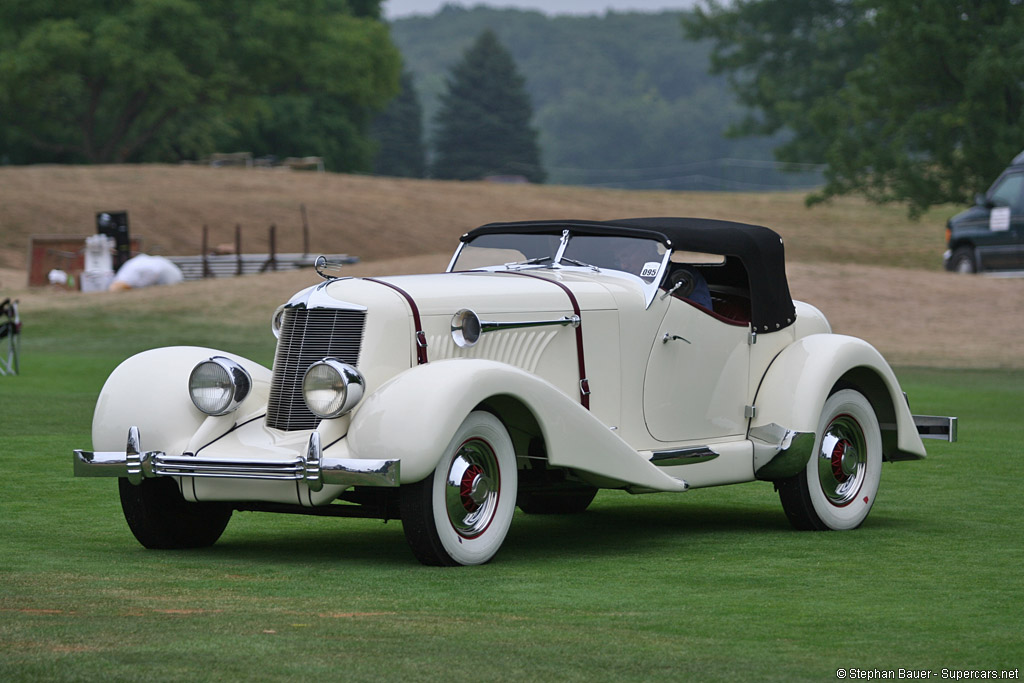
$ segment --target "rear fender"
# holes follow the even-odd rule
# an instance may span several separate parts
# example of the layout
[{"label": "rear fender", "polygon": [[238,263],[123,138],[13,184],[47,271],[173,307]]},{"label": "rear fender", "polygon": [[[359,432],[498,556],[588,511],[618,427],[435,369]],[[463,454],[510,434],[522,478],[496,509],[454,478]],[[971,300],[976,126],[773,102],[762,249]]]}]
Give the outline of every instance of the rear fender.
[{"label": "rear fender", "polygon": [[549,464],[585,471],[638,487],[663,491],[681,491],[686,489],[686,483],[662,472],[577,402],[537,376],[503,363],[477,359],[451,359],[417,366],[393,378],[365,400],[353,416],[348,435],[350,452],[358,459],[396,458],[401,460],[402,484],[422,480],[433,471],[453,435],[466,416],[481,404],[497,397],[511,397],[531,412],[546,442]]},{"label": "rear fender", "polygon": [[772,362],[757,391],[755,402],[755,416],[751,421],[749,435],[754,445],[755,473],[758,478],[773,480],[793,476],[804,468],[811,453],[822,407],[835,386],[842,381],[864,393],[876,412],[882,431],[884,457],[889,460],[923,459],[925,451],[909,408],[895,375],[880,353],[868,343],[858,338],[833,334],[814,334],[800,339],[784,349]]},{"label": "rear fender", "polygon": [[[109,376],[102,389],[95,409],[92,426],[93,449],[97,451],[123,451],[130,426],[139,427],[141,444],[147,450],[159,450],[169,453],[184,453],[194,434],[201,429],[216,436],[229,430],[239,417],[264,408],[269,392],[271,371],[263,366],[242,357],[209,348],[185,346],[177,346],[148,350],[126,359]],[[250,394],[233,413],[219,417],[206,416],[193,405],[188,391],[188,379],[194,365],[215,355],[229,358],[241,364],[250,374],[253,384]]]}]

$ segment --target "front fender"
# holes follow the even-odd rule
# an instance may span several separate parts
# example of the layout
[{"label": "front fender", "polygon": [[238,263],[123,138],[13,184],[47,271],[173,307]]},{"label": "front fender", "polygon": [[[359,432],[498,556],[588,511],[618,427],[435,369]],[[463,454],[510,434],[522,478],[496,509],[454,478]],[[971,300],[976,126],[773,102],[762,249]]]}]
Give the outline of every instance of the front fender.
[{"label": "front fender", "polygon": [[579,469],[643,488],[666,491],[683,491],[687,483],[663,473],[574,400],[536,376],[504,363],[477,359],[451,359],[417,366],[393,378],[365,400],[353,417],[348,436],[350,452],[357,458],[396,458],[401,460],[402,483],[410,483],[423,479],[432,472],[453,435],[466,416],[479,404],[494,396],[511,396],[529,408],[539,425],[546,443],[549,461],[552,465]]},{"label": "front fender", "polygon": [[814,334],[800,339],[784,349],[771,363],[758,389],[755,400],[755,418],[751,420],[749,435],[754,444],[755,474],[762,479],[778,479],[795,475],[806,466],[824,402],[838,382],[845,381],[864,393],[876,411],[882,431],[884,456],[891,460],[924,458],[925,451],[899,383],[889,365],[875,348],[861,339],[837,334]]},{"label": "front fender", "polygon": [[[271,371],[263,366],[242,357],[209,348],[185,346],[178,346],[147,350],[125,360],[110,374],[101,391],[94,413],[92,427],[93,448],[97,451],[123,451],[130,426],[138,426],[143,446],[148,450],[159,450],[169,453],[183,453],[192,437],[204,424],[220,433],[228,430],[237,418],[265,405],[269,391]],[[188,379],[194,365],[215,355],[227,357],[241,364],[249,373],[253,381],[251,392],[234,413],[220,417],[210,417],[198,410],[191,401],[188,390]],[[217,430],[219,423],[223,423],[223,429]]]}]

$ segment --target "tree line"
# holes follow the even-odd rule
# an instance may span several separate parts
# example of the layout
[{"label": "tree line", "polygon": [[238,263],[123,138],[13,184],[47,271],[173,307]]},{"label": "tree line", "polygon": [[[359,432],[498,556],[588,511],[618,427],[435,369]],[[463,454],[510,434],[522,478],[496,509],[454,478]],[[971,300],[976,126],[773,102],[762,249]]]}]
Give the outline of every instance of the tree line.
[{"label": "tree line", "polygon": [[306,156],[314,148],[335,171],[368,169],[375,151],[364,130],[397,90],[401,59],[380,16],[380,0],[77,0],[73,2],[0,2],[0,154],[7,163],[118,163],[192,159],[217,151],[240,149],[285,156]]},{"label": "tree line", "polygon": [[109,163],[187,159],[233,148],[284,156],[321,155],[331,170],[445,178],[520,176],[533,182],[681,189],[753,189],[820,184],[810,202],[853,192],[879,202],[903,201],[915,215],[940,202],[962,202],[987,184],[1024,144],[1024,4],[1019,0],[748,0],[727,3],[705,0],[693,13],[608,13],[599,17],[549,17],[536,12],[448,6],[435,15],[382,23],[379,0],[84,0],[74,3],[0,3],[0,157],[7,163]]},{"label": "tree line", "polygon": [[491,29],[521,72],[533,110],[544,170],[549,182],[607,187],[718,190],[759,190],[812,186],[821,182],[814,164],[802,166],[810,172],[783,174],[770,151],[785,135],[762,139],[732,140],[721,135],[727,123],[739,119],[743,113],[724,76],[708,74],[710,44],[686,39],[681,28],[682,12],[642,13],[608,13],[603,16],[547,16],[538,12],[447,6],[435,15],[404,18],[391,24],[392,36],[401,51],[422,104],[425,138],[429,140],[440,122],[436,115],[447,91],[450,70],[481,32]]}]

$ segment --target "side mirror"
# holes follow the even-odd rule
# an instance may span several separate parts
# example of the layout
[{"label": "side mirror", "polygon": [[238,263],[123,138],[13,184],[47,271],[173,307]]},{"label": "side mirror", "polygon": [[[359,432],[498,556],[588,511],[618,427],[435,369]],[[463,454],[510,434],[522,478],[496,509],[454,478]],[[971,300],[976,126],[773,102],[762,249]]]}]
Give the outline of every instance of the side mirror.
[{"label": "side mirror", "polygon": [[988,207],[988,202],[984,194],[978,192],[975,196],[975,205],[982,207]]}]

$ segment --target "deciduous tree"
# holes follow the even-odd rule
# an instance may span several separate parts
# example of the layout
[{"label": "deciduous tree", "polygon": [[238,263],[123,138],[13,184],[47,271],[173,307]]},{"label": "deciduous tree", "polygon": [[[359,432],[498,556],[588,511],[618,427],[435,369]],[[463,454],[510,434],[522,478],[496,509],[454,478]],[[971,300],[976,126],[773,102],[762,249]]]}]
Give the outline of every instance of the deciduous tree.
[{"label": "deciduous tree", "polygon": [[[297,98],[303,118],[285,123],[291,132],[319,131],[318,141],[338,136],[358,146],[373,110],[383,105],[396,89],[400,60],[379,17],[379,1],[313,0],[82,0],[70,3],[11,0],[0,3],[0,129],[6,153],[14,162],[50,161],[107,163],[140,160],[171,160],[210,152],[218,142],[235,140],[281,109],[276,97]],[[368,152],[357,163],[368,164]]]},{"label": "deciduous tree", "polygon": [[779,160],[793,162],[827,162],[826,186],[808,200],[813,202],[844,194],[859,193],[876,202],[905,202],[914,216],[941,202],[963,202],[991,181],[1024,144],[1024,3],[1016,0],[742,0],[726,5],[710,0],[684,23],[690,37],[713,40],[712,69],[730,74],[736,93],[754,113],[733,130],[733,134],[767,134],[789,129],[794,136],[776,150]]}]

